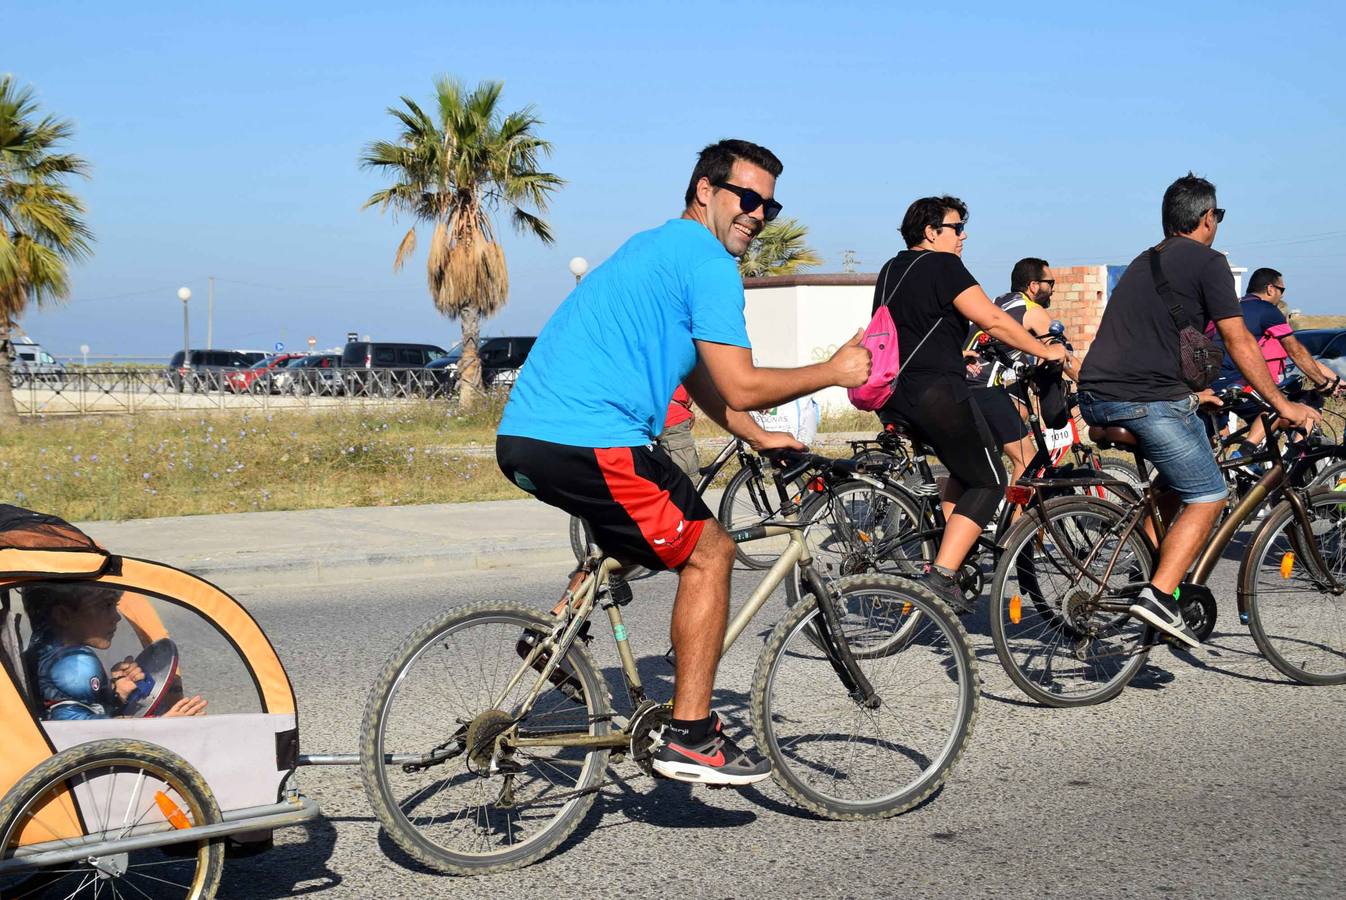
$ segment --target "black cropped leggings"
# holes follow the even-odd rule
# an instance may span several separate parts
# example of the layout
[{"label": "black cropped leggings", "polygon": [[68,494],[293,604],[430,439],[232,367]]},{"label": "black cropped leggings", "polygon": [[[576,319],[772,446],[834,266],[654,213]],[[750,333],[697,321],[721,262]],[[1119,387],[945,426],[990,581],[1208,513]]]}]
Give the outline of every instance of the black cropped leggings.
[{"label": "black cropped leggings", "polygon": [[896,421],[910,431],[912,436],[928,446],[963,489],[962,497],[955,503],[954,513],[969,518],[983,528],[992,520],[1009,481],[999,458],[999,449],[985,420],[962,379],[949,376],[925,375],[901,379],[893,395],[880,413],[883,421]]}]

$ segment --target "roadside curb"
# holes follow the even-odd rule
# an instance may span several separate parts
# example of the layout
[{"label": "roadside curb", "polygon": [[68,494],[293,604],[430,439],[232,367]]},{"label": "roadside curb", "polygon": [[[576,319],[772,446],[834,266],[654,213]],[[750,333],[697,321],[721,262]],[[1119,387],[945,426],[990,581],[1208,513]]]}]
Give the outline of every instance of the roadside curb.
[{"label": "roadside curb", "polygon": [[559,570],[575,561],[568,545],[548,542],[544,544],[488,548],[475,547],[401,553],[348,554],[265,560],[203,561],[183,560],[173,565],[228,590],[333,584],[349,585],[362,577],[405,578],[516,568],[554,567]]}]

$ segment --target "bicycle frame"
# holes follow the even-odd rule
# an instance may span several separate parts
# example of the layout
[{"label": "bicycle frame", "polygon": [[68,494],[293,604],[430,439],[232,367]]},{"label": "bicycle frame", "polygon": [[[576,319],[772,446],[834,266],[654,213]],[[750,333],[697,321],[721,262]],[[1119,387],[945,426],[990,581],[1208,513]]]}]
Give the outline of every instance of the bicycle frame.
[{"label": "bicycle frame", "polygon": [[[1249,459],[1236,461],[1233,465],[1241,465],[1251,462],[1269,462],[1270,467],[1224,520],[1201,552],[1185,583],[1204,588],[1225,550],[1235,535],[1266,501],[1280,497],[1289,501],[1299,534],[1312,536],[1308,507],[1299,491],[1285,488],[1296,483],[1298,474],[1314,461],[1332,453],[1331,448],[1301,448],[1287,470],[1284,452],[1278,442],[1270,443]],[[1164,534],[1152,484],[1146,480],[1141,496],[1122,507],[1125,514],[1116,549],[1103,574],[1098,576],[1089,572],[1103,543],[1096,544],[1083,562],[1067,556],[1078,577],[1092,582],[1099,589],[1105,588],[1123,546],[1148,514],[1155,527],[1161,543]],[[1340,592],[1344,588],[1337,583],[1321,554],[1317,541],[1311,539],[1304,542],[1310,567],[1333,590]],[[1107,611],[1126,612],[1128,603],[1097,599],[1098,608]],[[1263,415],[1268,435],[1284,435],[1273,429],[1274,415]],[[1238,608],[1241,620],[1246,621],[1246,597],[1239,591]],[[1056,541],[1060,541],[1060,535],[1044,516],[1044,526]],[[1137,462],[1143,466],[1143,462],[1137,453]]]},{"label": "bicycle frame", "polygon": [[[854,699],[863,704],[878,704],[875,692],[854,659],[845,640],[840,639],[840,621],[828,590],[812,565],[812,560],[800,526],[793,511],[785,523],[760,525],[734,531],[730,536],[739,544],[788,534],[790,542],[727,626],[721,652],[725,654],[785,578],[790,575],[796,565],[817,595],[822,616],[818,630],[834,670]],[[536,676],[530,692],[511,714],[518,723],[526,717],[591,614],[611,576],[623,564],[595,553],[585,564],[589,571],[571,596],[566,615],[548,637],[537,642],[514,675],[496,697],[494,707],[500,708],[505,698],[530,672]],[[532,737],[521,731],[503,742],[510,748],[549,746],[587,747],[593,749],[626,747],[630,738],[625,726],[606,736],[594,736],[579,732]],[[636,708],[647,700],[618,604],[608,595],[600,602],[608,617],[617,647],[628,695]],[[547,658],[540,671],[533,666],[544,653]],[[778,491],[784,492],[784,486],[777,480]]]}]

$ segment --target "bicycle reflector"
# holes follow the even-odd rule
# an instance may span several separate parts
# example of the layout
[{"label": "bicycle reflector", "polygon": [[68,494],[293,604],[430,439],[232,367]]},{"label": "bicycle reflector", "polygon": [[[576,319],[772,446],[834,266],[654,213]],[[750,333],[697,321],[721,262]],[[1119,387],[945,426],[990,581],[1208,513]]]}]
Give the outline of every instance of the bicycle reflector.
[{"label": "bicycle reflector", "polygon": [[824,480],[821,476],[817,476],[809,482],[808,489],[813,492],[822,493],[825,489],[825,484]]},{"label": "bicycle reflector", "polygon": [[1020,595],[1016,594],[1011,598],[1008,611],[1008,615],[1011,623],[1016,624],[1020,623],[1022,615],[1022,600]]},{"label": "bicycle reflector", "polygon": [[1289,579],[1292,573],[1295,561],[1295,555],[1293,551],[1287,551],[1282,557],[1280,564],[1280,574],[1283,579]]},{"label": "bicycle reflector", "polygon": [[979,332],[976,340],[979,345],[985,345],[990,343],[991,339],[988,333],[984,332]]},{"label": "bicycle reflector", "polygon": [[1030,486],[1020,485],[1010,485],[1005,490],[1005,496],[1008,502],[1014,505],[1023,506],[1029,503],[1034,493],[1034,488]]},{"label": "bicycle reflector", "polygon": [[184,811],[162,791],[156,791],[154,799],[161,812],[174,829],[180,830],[190,828],[191,824]]}]

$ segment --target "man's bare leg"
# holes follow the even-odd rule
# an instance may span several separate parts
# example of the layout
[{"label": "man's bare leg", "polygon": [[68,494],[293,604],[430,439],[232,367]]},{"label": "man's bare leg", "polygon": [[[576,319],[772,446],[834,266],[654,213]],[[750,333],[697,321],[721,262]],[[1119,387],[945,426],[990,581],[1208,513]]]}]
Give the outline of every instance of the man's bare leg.
[{"label": "man's bare leg", "polygon": [[1203,547],[1208,541],[1225,503],[1221,501],[1190,504],[1184,507],[1169,527],[1160,549],[1160,562],[1150,582],[1158,589],[1170,595],[1176,590]]},{"label": "man's bare leg", "polygon": [[730,577],[735,554],[734,544],[717,521],[711,518],[706,523],[691,555],[679,571],[679,583],[672,615],[671,634],[675,655],[675,682],[673,718],[680,720],[699,720],[710,716],[710,701],[728,618]]}]

